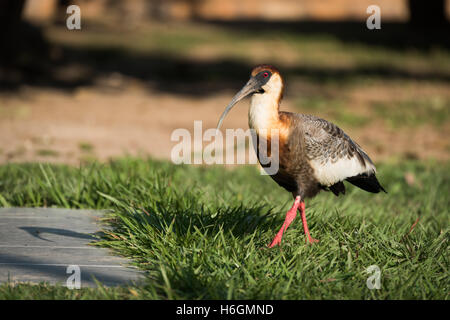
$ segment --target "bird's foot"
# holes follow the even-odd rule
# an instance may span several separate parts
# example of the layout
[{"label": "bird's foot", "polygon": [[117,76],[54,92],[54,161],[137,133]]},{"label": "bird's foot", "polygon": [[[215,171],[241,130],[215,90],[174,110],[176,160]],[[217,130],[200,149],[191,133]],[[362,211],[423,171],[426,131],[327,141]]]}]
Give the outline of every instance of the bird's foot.
[{"label": "bird's foot", "polygon": [[315,239],[310,236],[307,238],[306,237],[306,241],[307,245],[308,243],[313,244],[313,243],[317,243],[320,241],[317,239]]},{"label": "bird's foot", "polygon": [[281,243],[282,237],[284,232],[287,228],[292,222],[296,216],[297,212],[298,207],[299,209],[300,203],[300,196],[296,197],[296,198],[292,207],[286,214],[286,217],[284,222],[282,226],[273,240],[269,245],[268,247],[271,248]]},{"label": "bird's foot", "polygon": [[268,246],[270,248],[271,248],[281,243],[282,235],[282,230],[280,230],[277,234],[273,240]]},{"label": "bird's foot", "polygon": [[305,235],[306,235],[306,244],[310,243],[311,244],[319,242],[319,240],[317,239],[312,238],[310,234],[306,219],[305,210],[305,206],[304,202],[302,202],[299,207],[300,212]]}]

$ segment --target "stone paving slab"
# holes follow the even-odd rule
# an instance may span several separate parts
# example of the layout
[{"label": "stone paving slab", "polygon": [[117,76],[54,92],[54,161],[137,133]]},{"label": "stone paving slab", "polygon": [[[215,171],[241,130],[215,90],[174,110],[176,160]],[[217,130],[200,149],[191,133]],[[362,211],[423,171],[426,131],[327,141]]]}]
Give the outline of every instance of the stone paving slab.
[{"label": "stone paving slab", "polygon": [[58,283],[65,286],[67,280],[74,271],[67,273],[68,266],[75,265],[81,269],[81,287],[96,287],[94,278],[107,286],[123,285],[139,281],[142,277],[143,273],[128,265],[129,261],[121,257],[113,256],[108,249],[87,245],[95,239],[94,235],[100,231],[98,220],[102,215],[100,211],[47,208],[0,208],[0,282],[48,282],[53,284]]}]

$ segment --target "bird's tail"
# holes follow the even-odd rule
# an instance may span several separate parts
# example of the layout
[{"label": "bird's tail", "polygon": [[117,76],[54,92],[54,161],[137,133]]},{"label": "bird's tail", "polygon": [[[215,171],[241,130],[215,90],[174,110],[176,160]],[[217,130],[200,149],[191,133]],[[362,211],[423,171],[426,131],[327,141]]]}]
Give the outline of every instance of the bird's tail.
[{"label": "bird's tail", "polygon": [[361,174],[345,179],[352,184],[368,192],[375,193],[382,191],[386,193],[388,192],[380,185],[380,184],[375,175],[375,174],[371,173],[373,174]]}]

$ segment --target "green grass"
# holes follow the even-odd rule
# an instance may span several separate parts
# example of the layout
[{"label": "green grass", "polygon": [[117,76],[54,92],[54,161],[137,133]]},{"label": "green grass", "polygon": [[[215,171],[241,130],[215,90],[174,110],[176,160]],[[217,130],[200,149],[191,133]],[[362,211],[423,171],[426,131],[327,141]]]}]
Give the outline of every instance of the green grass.
[{"label": "green grass", "polygon": [[[0,285],[0,299],[18,300],[51,299],[65,300],[86,299],[133,299],[137,294],[134,289],[121,287],[113,288],[104,287],[99,284],[99,288],[84,288],[77,290],[70,290],[60,285],[51,285],[44,283],[37,284],[15,284],[17,285],[6,284]],[[143,291],[140,296],[145,297],[145,293]]]},{"label": "green grass", "polygon": [[35,151],[36,155],[46,157],[55,157],[59,155],[59,152],[55,150],[49,149],[39,149]]},{"label": "green grass", "polygon": [[416,100],[397,100],[386,102],[370,102],[371,107],[366,115],[358,113],[358,110],[349,110],[348,106],[352,103],[344,99],[333,98],[322,95],[306,95],[296,99],[295,104],[298,108],[300,112],[306,112],[335,121],[341,125],[356,127],[362,127],[368,124],[374,119],[382,119],[385,124],[391,128],[401,128],[408,127],[413,128],[425,125],[437,126],[439,129],[449,123],[450,117],[450,99],[443,96],[432,96]]},{"label": "green grass", "polygon": [[428,124],[440,127],[449,122],[450,118],[450,99],[437,96],[430,99],[414,100],[383,103],[379,102],[373,103],[373,107],[376,114],[387,122],[389,126],[396,128],[404,126],[416,127],[424,124]]},{"label": "green grass", "polygon": [[87,153],[92,153],[94,151],[94,147],[91,143],[87,142],[79,142],[78,146],[80,150],[81,151]]},{"label": "green grass", "polygon": [[[285,212],[291,204],[291,197],[266,176],[259,175],[255,167],[245,166],[230,170],[218,167],[175,166],[167,162],[127,158],[104,164],[88,164],[78,168],[61,165],[13,164],[0,166],[0,205],[5,206],[52,206],[76,208],[111,209],[106,222],[114,227],[98,244],[132,259],[133,263],[147,272],[147,280],[142,286],[73,290],[43,284],[14,286],[7,284],[0,285],[0,298],[83,299],[111,298],[116,299],[349,299],[448,299],[449,285],[449,218],[450,163],[408,162],[379,165],[379,178],[389,193],[373,195],[349,186],[346,197],[335,198],[332,194],[324,193],[306,203],[309,226],[313,236],[320,239],[320,244],[305,245],[300,219],[296,220],[288,230],[280,247],[271,249],[265,248],[283,222]],[[372,265],[380,266],[382,274],[380,290],[368,290],[366,269]],[[414,175],[414,181],[406,182],[405,174]],[[413,230],[408,231],[419,216],[419,222]]]},{"label": "green grass", "polygon": [[[402,83],[415,82],[414,74],[431,73],[446,75],[450,69],[450,55],[448,50],[437,47],[432,50],[422,51],[413,48],[402,50],[359,43],[346,43],[329,34],[306,34],[291,30],[276,29],[272,30],[258,30],[230,29],[208,24],[160,24],[156,23],[136,29],[127,30],[108,27],[100,27],[90,28],[88,23],[83,32],[68,37],[66,28],[51,26],[45,29],[45,34],[51,43],[90,51],[90,55],[99,54],[98,60],[114,61],[114,54],[129,53],[139,56],[156,55],[189,60],[201,54],[198,59],[202,60],[204,52],[208,58],[218,61],[229,60],[254,64],[266,61],[280,67],[288,76],[291,68],[299,67],[307,70],[292,77],[300,76],[311,83],[332,84],[341,86],[366,84],[373,82],[385,83],[391,73],[410,73],[414,75],[409,78],[401,79]],[[321,73],[322,69],[339,70],[345,72],[337,77]],[[387,70],[379,73],[368,74],[364,72],[358,73],[356,69]],[[214,72],[207,76],[214,80],[219,80],[225,76]],[[318,69],[320,74],[315,74],[314,69]],[[166,70],[159,77],[164,78]]]},{"label": "green grass", "polygon": [[354,111],[346,109],[348,102],[344,101],[345,100],[331,98],[317,95],[306,96],[296,99],[296,105],[301,113],[309,113],[320,117],[329,119],[341,125],[356,127],[362,127],[370,123],[372,119],[364,115],[356,113]]}]

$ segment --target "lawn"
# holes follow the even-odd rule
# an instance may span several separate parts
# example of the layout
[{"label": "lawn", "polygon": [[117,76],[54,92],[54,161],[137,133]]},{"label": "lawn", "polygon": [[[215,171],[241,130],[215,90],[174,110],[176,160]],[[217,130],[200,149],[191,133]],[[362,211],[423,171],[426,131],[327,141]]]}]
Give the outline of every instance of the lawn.
[{"label": "lawn", "polygon": [[[307,216],[312,236],[321,240],[318,244],[306,245],[299,218],[288,229],[281,246],[268,250],[267,245],[277,232],[292,201],[290,195],[274,183],[269,177],[260,175],[253,165],[234,168],[189,166],[175,166],[169,162],[147,159],[124,158],[104,163],[87,163],[77,168],[65,165],[9,164],[0,166],[0,206],[49,207],[107,209],[109,213],[104,223],[114,228],[95,244],[110,248],[119,254],[131,258],[134,264],[147,272],[146,282],[140,286],[73,290],[47,285],[0,285],[0,299],[98,299],[112,298],[129,299],[449,299],[449,222],[450,164],[446,162],[391,161],[378,165],[379,179],[389,193],[372,195],[349,185],[347,196],[337,198],[330,193],[323,193],[306,203]],[[377,265],[381,271],[381,290],[370,290],[367,286],[367,267]]]},{"label": "lawn", "polygon": [[[136,28],[92,24],[86,21],[81,32],[68,32],[65,26],[48,25],[41,30],[53,54],[29,64],[43,76],[29,78],[25,72],[17,92],[0,95],[0,193],[0,206],[85,208],[106,210],[105,235],[95,243],[131,259],[136,266],[148,273],[145,283],[138,286],[73,290],[46,284],[0,285],[0,299],[449,299],[450,280],[449,269],[450,145],[447,138],[450,131],[450,53],[446,46],[414,47],[415,33],[408,33],[410,39],[399,34],[367,32],[364,24],[349,34],[363,35],[362,41],[340,39],[332,30],[314,33],[298,28],[269,25],[265,29],[237,27],[208,23],[153,23]],[[348,185],[347,195],[338,197],[325,192],[305,203],[311,235],[321,242],[306,246],[300,219],[295,220],[285,235],[281,247],[266,248],[281,226],[292,201],[291,196],[268,177],[259,175],[256,166],[177,166],[168,161],[127,157],[109,161],[108,148],[133,153],[132,145],[149,147],[142,154],[150,154],[162,146],[152,140],[168,141],[173,126],[190,128],[195,119],[214,124],[232,95],[246,82],[252,66],[268,62],[281,69],[287,85],[282,109],[317,115],[334,122],[359,142],[377,162],[379,180],[389,193],[373,195]],[[381,290],[371,290],[367,287],[368,267],[377,265],[381,272]],[[61,164],[38,164],[43,161],[81,163],[78,167]],[[31,59],[25,49],[23,60]],[[117,139],[125,134],[131,133],[127,139]]]}]

